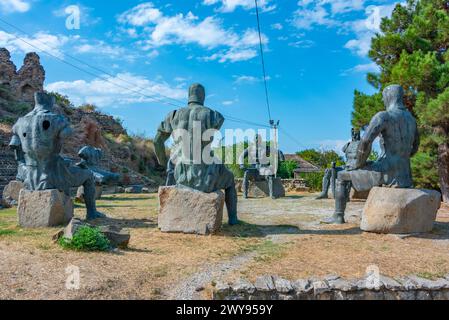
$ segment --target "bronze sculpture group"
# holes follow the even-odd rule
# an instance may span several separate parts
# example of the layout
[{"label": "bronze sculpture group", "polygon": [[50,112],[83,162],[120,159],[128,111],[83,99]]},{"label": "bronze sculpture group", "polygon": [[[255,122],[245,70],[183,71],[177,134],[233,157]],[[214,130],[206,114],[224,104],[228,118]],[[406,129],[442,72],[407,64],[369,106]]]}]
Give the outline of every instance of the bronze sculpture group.
[{"label": "bronze sculpture group", "polygon": [[[345,222],[344,215],[351,187],[358,191],[367,191],[376,186],[407,188],[412,187],[410,159],[417,151],[419,144],[419,138],[416,121],[403,102],[403,88],[397,84],[384,88],[383,95],[386,111],[380,112],[373,117],[363,136],[358,131],[352,130],[352,140],[344,148],[347,160],[345,167],[336,167],[334,163],[331,169],[327,170],[323,182],[323,191],[318,198],[326,198],[330,186],[335,198],[335,211],[333,216],[322,222],[339,224]],[[81,149],[79,155],[83,160],[75,165],[60,156],[63,141],[72,133],[70,125],[65,117],[53,111],[54,97],[48,94],[40,92],[35,94],[35,107],[30,113],[20,118],[14,126],[10,146],[15,152],[17,161],[19,165],[17,179],[23,182],[26,190],[33,190],[59,189],[68,195],[71,187],[83,186],[88,220],[105,216],[97,212],[95,202],[95,184],[106,184],[119,180],[118,176],[98,168],[98,162],[101,156],[101,150],[87,146]],[[233,174],[221,161],[216,161],[210,146],[213,140],[213,133],[208,140],[195,135],[195,131],[220,130],[225,119],[222,114],[205,106],[205,88],[200,84],[193,84],[189,89],[188,107],[170,112],[158,128],[155,140],[155,150],[159,164],[167,168],[167,184],[190,188],[207,193],[224,190],[229,224],[233,225],[238,223],[237,212],[237,195]],[[243,185],[243,197],[247,198],[249,181],[267,180],[272,197],[273,183],[276,169],[272,164],[262,165],[256,160],[255,164],[245,169]],[[246,157],[252,156],[257,159],[268,151],[260,149],[257,141],[241,154],[239,162],[242,166]],[[374,140],[380,137],[382,153],[377,161],[372,162],[368,161]],[[172,136],[175,142],[168,160],[164,142]],[[210,156],[207,164],[201,156],[198,160],[195,155],[206,153]],[[284,155],[279,151],[278,157],[282,160]]]}]

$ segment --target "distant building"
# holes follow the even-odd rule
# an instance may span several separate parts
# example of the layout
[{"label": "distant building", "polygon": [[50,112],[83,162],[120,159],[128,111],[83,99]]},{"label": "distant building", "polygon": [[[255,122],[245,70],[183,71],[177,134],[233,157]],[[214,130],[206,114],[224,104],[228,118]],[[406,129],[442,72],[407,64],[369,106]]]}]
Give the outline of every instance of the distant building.
[{"label": "distant building", "polygon": [[307,173],[320,172],[322,169],[303,159],[303,158],[296,154],[285,154],[285,160],[288,161],[293,161],[297,163],[297,168],[293,171],[294,173],[294,179],[300,179],[300,174],[303,173]]},{"label": "distant building", "polygon": [[45,71],[40,62],[39,56],[34,52],[26,54],[23,65],[17,72],[17,68],[11,60],[10,52],[4,48],[0,48],[0,84],[8,89],[13,97],[18,101],[33,104],[34,102],[34,92],[43,91],[43,87],[45,79]]}]

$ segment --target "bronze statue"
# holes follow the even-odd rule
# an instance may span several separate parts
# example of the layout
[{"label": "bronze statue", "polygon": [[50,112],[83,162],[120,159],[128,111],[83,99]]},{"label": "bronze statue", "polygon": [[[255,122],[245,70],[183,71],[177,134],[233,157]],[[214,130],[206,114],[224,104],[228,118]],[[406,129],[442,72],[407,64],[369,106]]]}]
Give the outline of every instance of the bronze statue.
[{"label": "bronze statue", "polygon": [[[278,166],[280,162],[285,161],[285,157],[282,151],[278,150],[277,160],[275,164],[268,161],[270,154],[270,147],[266,144],[262,144],[262,137],[256,134],[255,143],[246,148],[239,158],[239,164],[242,170],[244,170],[244,174],[242,186],[243,196],[246,200],[248,196],[249,186],[249,181],[267,181],[268,185],[269,195],[272,199],[276,198],[274,194],[274,179],[278,168],[274,166]],[[246,168],[244,164],[245,159],[250,159],[250,167]],[[266,159],[265,163],[261,163],[261,159]]]},{"label": "bronze statue", "polygon": [[9,145],[15,152],[18,168],[17,180],[23,181],[25,189],[33,191],[52,189],[57,189],[69,196],[71,187],[84,186],[87,215],[87,219],[93,219],[105,216],[96,211],[95,196],[95,181],[91,170],[71,165],[71,161],[63,159],[60,154],[64,140],[72,134],[72,130],[68,121],[64,116],[57,114],[53,111],[55,100],[53,96],[39,91],[35,96],[35,107],[30,113],[18,119],[12,130],[13,135]]},{"label": "bronze statue", "polygon": [[[220,130],[225,118],[218,112],[204,106],[205,94],[205,88],[200,84],[193,84],[189,89],[189,98],[187,107],[170,112],[158,129],[155,140],[155,149],[159,164],[167,168],[167,185],[185,186],[197,190],[208,193],[223,189],[225,190],[225,200],[228,212],[229,224],[233,225],[238,223],[237,214],[237,195],[235,187],[234,176],[218,159],[214,158],[213,153],[210,147],[213,139],[213,135],[206,139],[202,139],[202,134],[209,130]],[[167,161],[164,143],[172,135],[174,143],[170,159]],[[203,155],[207,150],[213,161],[205,161]]]},{"label": "bronze statue", "polygon": [[[345,170],[338,172],[336,185],[335,206],[334,216],[322,222],[340,224],[345,222],[344,216],[348,195],[348,183],[357,191],[368,191],[375,186],[381,186],[401,188],[409,188],[413,186],[410,162],[410,158],[417,152],[419,145],[419,135],[416,120],[403,104],[403,88],[398,85],[390,85],[383,90],[383,100],[387,110],[380,112],[373,117],[358,146],[356,158]],[[378,160],[373,162],[367,161],[372,149],[372,144],[377,137],[381,137],[382,153]]]}]

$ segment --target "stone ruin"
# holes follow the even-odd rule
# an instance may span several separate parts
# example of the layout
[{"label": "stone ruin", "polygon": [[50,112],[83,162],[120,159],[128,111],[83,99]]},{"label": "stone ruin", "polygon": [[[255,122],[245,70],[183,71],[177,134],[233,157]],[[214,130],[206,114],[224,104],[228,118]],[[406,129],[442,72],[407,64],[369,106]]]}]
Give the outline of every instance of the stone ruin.
[{"label": "stone ruin", "polygon": [[11,60],[10,52],[4,48],[0,48],[0,84],[9,88],[12,95],[17,101],[32,104],[34,100],[34,92],[43,91],[43,87],[45,78],[45,71],[40,62],[40,58],[36,53],[32,52],[25,55],[23,66],[18,71],[16,66]]}]

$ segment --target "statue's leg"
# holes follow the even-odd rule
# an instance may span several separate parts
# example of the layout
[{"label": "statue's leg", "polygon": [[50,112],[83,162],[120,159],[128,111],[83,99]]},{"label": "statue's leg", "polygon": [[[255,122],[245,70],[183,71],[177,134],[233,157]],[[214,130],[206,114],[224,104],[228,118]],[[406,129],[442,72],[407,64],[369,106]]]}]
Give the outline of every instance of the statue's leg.
[{"label": "statue's leg", "polygon": [[273,199],[275,199],[273,191],[274,176],[270,176],[272,175],[268,176],[267,175],[267,179],[269,191],[269,196]]},{"label": "statue's leg", "polygon": [[228,214],[228,225],[235,225],[239,223],[237,215],[237,203],[238,199],[237,196],[237,192],[235,184],[234,174],[223,165],[220,170],[220,175],[218,178],[217,189],[225,189],[225,201]]},{"label": "statue's leg", "polygon": [[323,223],[336,224],[341,224],[345,223],[344,217],[348,196],[347,194],[348,190],[348,185],[352,182],[339,179],[337,179],[336,183],[335,206],[335,210],[333,216],[320,222]]},{"label": "statue's leg", "polygon": [[170,160],[169,159],[167,166],[167,171],[166,186],[171,186],[176,185],[176,181],[174,175],[174,165],[172,161]]},{"label": "statue's leg", "polygon": [[72,187],[78,187],[82,185],[84,188],[84,200],[86,207],[87,214],[86,215],[86,219],[89,220],[98,218],[102,218],[106,217],[103,213],[97,212],[96,207],[96,201],[95,196],[96,190],[95,185],[95,179],[93,173],[89,169],[85,169],[73,166],[69,168],[71,175],[71,179],[70,183]]},{"label": "statue's leg", "polygon": [[96,191],[94,178],[93,177],[86,180],[83,185],[84,189],[84,199],[86,207],[87,212],[86,219],[89,220],[98,218],[102,218],[106,217],[104,214],[97,212],[96,207],[95,193]]},{"label": "statue's leg", "polygon": [[328,192],[332,174],[332,169],[326,169],[323,177],[322,186],[322,192],[315,198],[318,199],[327,199],[328,197]]},{"label": "statue's leg", "polygon": [[233,225],[238,224],[237,211],[237,194],[235,186],[235,183],[232,183],[232,185],[225,189],[225,201],[228,214],[228,221],[229,225]]},{"label": "statue's leg", "polygon": [[247,199],[248,197],[249,181],[249,177],[250,175],[249,170],[245,170],[243,179],[242,186],[243,198]]}]

